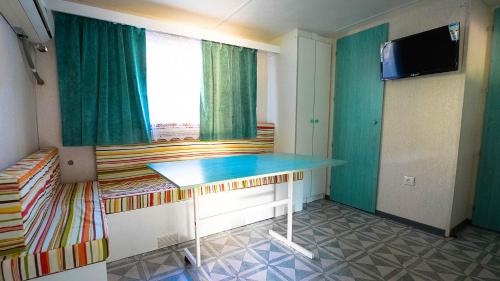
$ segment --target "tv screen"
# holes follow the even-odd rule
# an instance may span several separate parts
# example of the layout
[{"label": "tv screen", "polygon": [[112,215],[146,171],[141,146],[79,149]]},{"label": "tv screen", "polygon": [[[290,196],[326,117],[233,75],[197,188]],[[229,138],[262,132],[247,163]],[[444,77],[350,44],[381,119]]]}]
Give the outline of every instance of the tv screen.
[{"label": "tv screen", "polygon": [[381,72],[382,80],[390,80],[436,73],[446,72],[458,70],[459,64],[459,47],[460,23],[452,23],[452,24],[410,36],[387,42],[383,46],[381,52]]}]

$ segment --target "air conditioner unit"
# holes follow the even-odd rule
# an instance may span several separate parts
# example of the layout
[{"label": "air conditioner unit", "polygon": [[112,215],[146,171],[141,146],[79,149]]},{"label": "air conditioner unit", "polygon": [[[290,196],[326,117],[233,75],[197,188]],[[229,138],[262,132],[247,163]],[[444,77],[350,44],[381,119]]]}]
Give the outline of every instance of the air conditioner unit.
[{"label": "air conditioner unit", "polygon": [[36,43],[43,43],[53,38],[54,32],[54,23],[52,13],[46,9],[46,6],[44,0],[0,0],[0,11],[9,24],[13,28],[16,33],[26,35],[29,41]]}]

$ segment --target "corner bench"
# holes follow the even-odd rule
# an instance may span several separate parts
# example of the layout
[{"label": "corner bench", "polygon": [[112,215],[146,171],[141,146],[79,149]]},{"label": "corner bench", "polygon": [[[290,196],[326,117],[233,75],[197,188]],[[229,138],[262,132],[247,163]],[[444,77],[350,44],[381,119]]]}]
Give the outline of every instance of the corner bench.
[{"label": "corner bench", "polygon": [[[106,214],[117,213],[154,206],[186,200],[191,198],[191,193],[185,190],[180,191],[170,181],[166,180],[145,165],[153,163],[186,160],[234,155],[251,154],[274,153],[274,123],[260,123],[257,127],[257,139],[214,141],[182,140],[154,142],[150,144],[103,146],[96,146],[96,156],[97,176],[105,208]],[[258,186],[287,182],[287,175],[278,175],[276,176],[261,177],[245,180],[231,181],[215,185],[207,185],[202,187],[202,195]],[[294,180],[303,180],[303,172],[294,173]]]},{"label": "corner bench", "polygon": [[[202,141],[194,139],[159,141],[148,144],[104,146],[96,146],[96,161],[98,182],[109,224],[110,236],[111,261],[160,248],[161,240],[167,239],[172,245],[195,238],[194,234],[192,218],[189,214],[192,195],[190,190],[181,190],[146,166],[149,163],[153,163],[247,154],[274,153],[274,123],[260,123],[257,127],[257,139],[214,141]],[[201,195],[211,195],[211,204],[256,204],[267,200],[271,201],[277,196],[275,184],[287,183],[287,175],[258,177],[246,180],[236,180],[213,185],[206,185],[201,188]],[[226,219],[223,221],[213,221],[211,231],[218,232],[274,216],[274,210],[269,210],[264,214],[255,214],[251,217]],[[294,173],[294,180],[303,180],[303,172]],[[225,192],[231,190],[241,190],[237,193]],[[284,184],[279,189],[286,192]],[[129,228],[130,223],[135,228]],[[135,241],[131,245],[128,241]]]},{"label": "corner bench", "polygon": [[[106,222],[98,187],[96,182],[86,182],[66,184],[62,184],[60,180],[60,168],[57,148],[50,148],[41,150],[25,158],[14,165],[0,172],[0,280],[26,280],[85,266],[105,261],[108,256],[108,239]],[[105,266],[103,271],[99,280],[106,280]],[[66,275],[63,279],[70,280],[75,279],[70,275]]]}]

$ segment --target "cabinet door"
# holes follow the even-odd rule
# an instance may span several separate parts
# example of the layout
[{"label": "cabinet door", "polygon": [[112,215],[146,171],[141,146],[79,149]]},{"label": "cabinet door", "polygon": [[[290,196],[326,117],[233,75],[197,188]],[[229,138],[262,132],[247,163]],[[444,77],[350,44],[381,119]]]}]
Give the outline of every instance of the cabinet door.
[{"label": "cabinet door", "polygon": [[[315,41],[307,38],[299,37],[298,40],[298,62],[297,85],[297,103],[296,116],[290,116],[290,118],[296,118],[296,153],[304,155],[312,155],[313,124],[314,116],[313,107],[314,109],[315,65]],[[311,171],[305,171],[303,183],[304,198],[310,194],[311,184]]]},{"label": "cabinet door", "polygon": [[[331,45],[323,42],[318,41],[316,42],[315,75],[314,114],[313,144],[313,155],[322,158],[327,158],[328,154],[329,119],[330,95],[331,53]],[[314,197],[314,196],[326,193],[327,168],[317,169],[312,171],[312,188],[310,196]]]}]

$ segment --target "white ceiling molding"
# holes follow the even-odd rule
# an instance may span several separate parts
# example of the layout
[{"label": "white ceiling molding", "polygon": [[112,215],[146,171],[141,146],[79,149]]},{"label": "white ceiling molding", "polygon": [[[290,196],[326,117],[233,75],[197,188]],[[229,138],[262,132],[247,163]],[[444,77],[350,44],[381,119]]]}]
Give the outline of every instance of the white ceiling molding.
[{"label": "white ceiling molding", "polygon": [[208,29],[191,26],[170,21],[161,21],[109,10],[62,0],[46,0],[47,8],[51,10],[61,12],[103,20],[117,23],[135,26],[149,30],[183,36],[191,38],[206,40],[228,44],[255,49],[262,51],[276,53],[280,53],[280,46],[258,41],[250,40],[240,37],[220,32],[213,29]]}]

